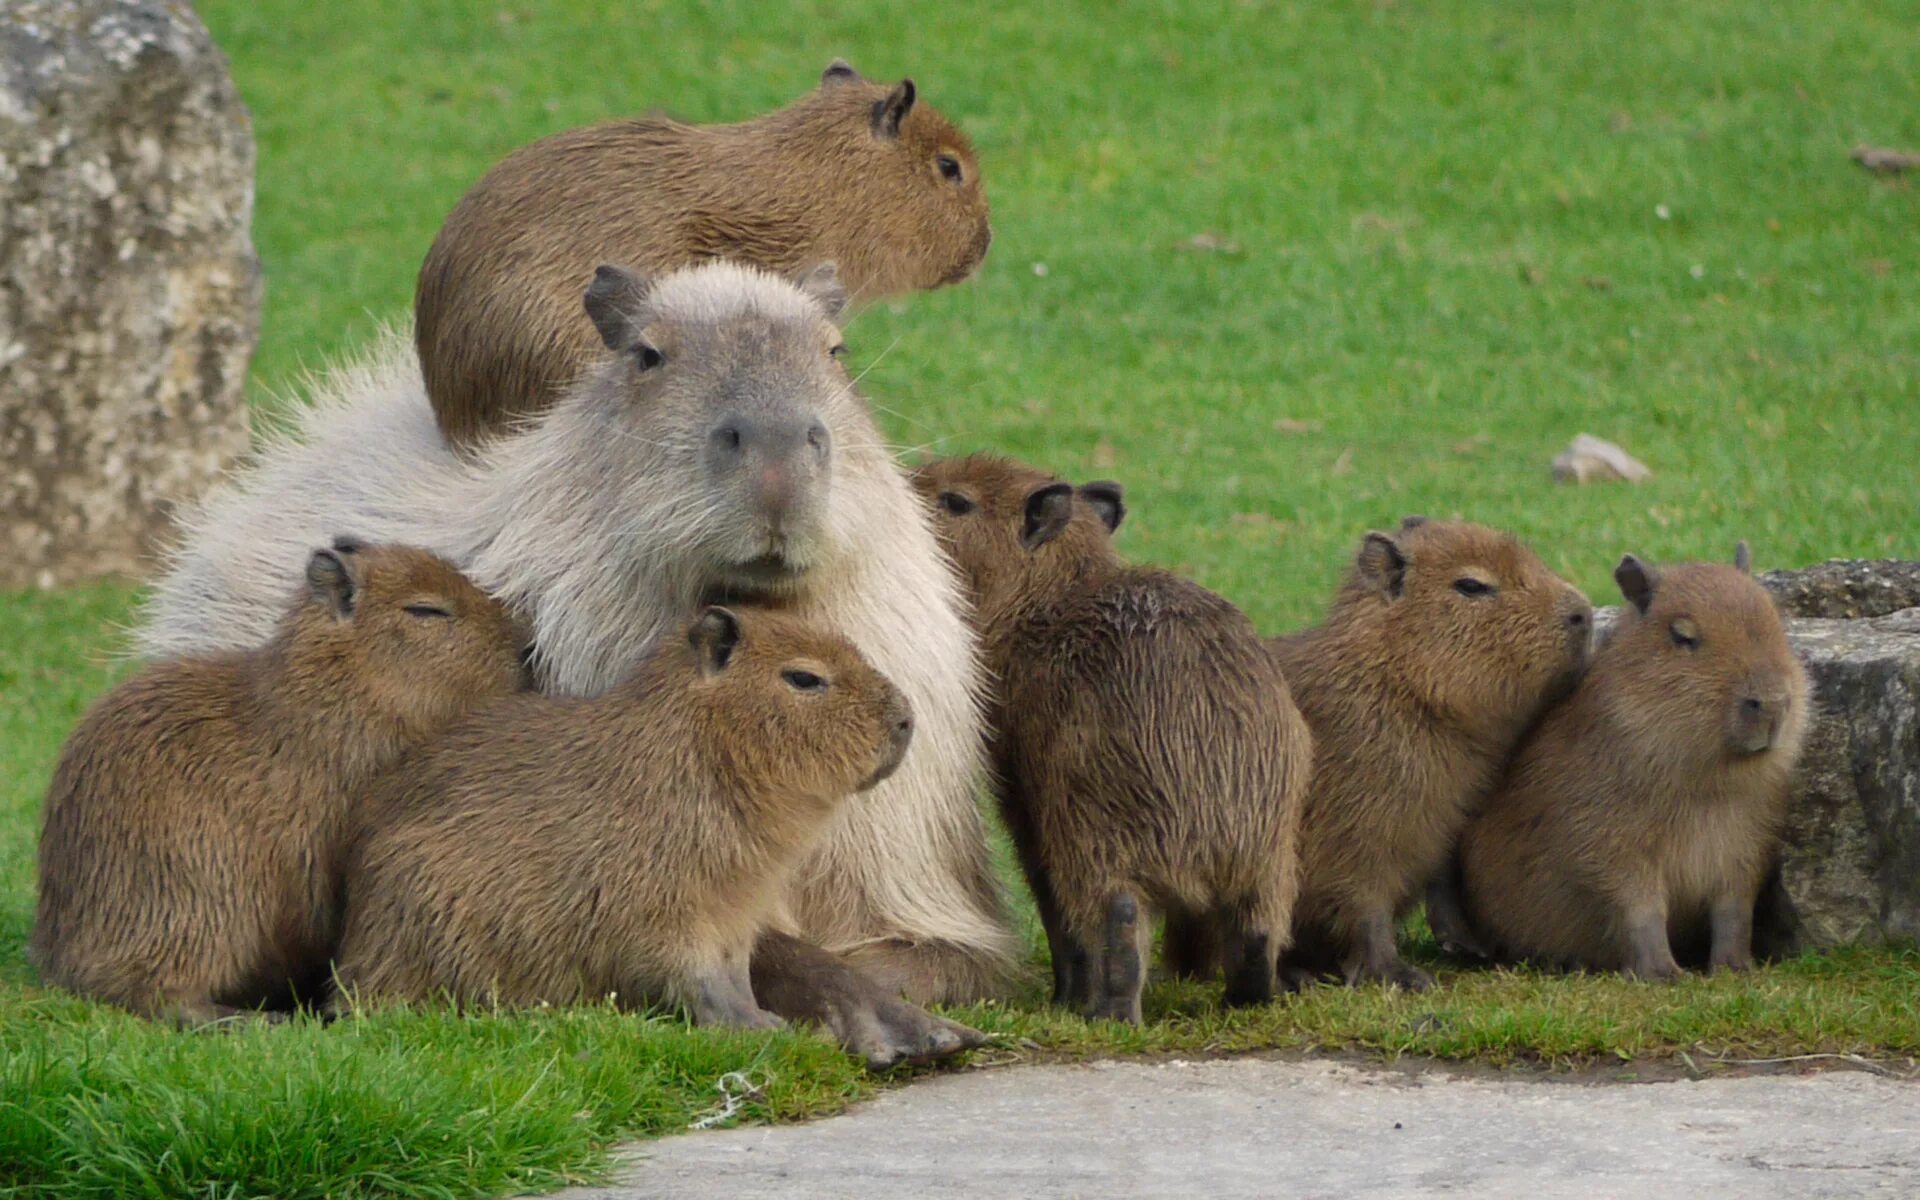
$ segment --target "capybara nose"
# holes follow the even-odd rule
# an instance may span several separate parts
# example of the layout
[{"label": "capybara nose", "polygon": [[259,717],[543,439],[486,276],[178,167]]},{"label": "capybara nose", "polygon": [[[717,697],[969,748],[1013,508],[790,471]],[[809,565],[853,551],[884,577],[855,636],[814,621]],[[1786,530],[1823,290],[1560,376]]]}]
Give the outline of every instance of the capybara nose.
[{"label": "capybara nose", "polygon": [[882,754],[882,759],[875,771],[860,787],[861,791],[868,790],[892,774],[902,762],[912,741],[914,724],[910,709],[905,698],[896,694],[889,707],[888,722],[888,742]]}]

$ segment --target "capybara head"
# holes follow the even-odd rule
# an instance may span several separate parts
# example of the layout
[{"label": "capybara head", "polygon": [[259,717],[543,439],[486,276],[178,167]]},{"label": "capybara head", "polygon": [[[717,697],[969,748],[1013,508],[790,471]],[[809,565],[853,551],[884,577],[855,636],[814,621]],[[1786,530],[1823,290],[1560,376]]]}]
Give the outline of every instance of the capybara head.
[{"label": "capybara head", "polygon": [[1500,730],[1531,721],[1546,703],[1567,691],[1588,661],[1593,612],[1587,599],[1513,536],[1474,523],[1408,516],[1394,532],[1368,532],[1338,596],[1330,620],[1366,626],[1385,663],[1422,702],[1448,718]]},{"label": "capybara head", "polygon": [[569,470],[595,480],[612,496],[608,519],[635,527],[674,528],[690,558],[726,590],[780,595],[827,553],[835,463],[843,436],[870,437],[866,414],[839,359],[844,347],[834,322],[847,299],[831,264],[820,265],[797,284],[749,266],[718,262],[674,272],[652,282],[617,266],[601,266],[584,297],[585,309],[611,353],[572,412],[584,421]]},{"label": "capybara head", "polygon": [[314,551],[307,562],[305,591],[283,626],[285,687],[298,700],[335,702],[342,691],[368,715],[392,721],[414,736],[423,737],[452,721],[479,700],[509,694],[526,686],[526,635],[508,611],[443,559],[423,550],[398,545],[364,545],[349,537],[338,537],[329,548]]},{"label": "capybara head", "polygon": [[686,630],[684,659],[694,700],[731,760],[781,787],[832,800],[877,785],[900,765],[911,741],[913,726],[908,700],[845,637],[822,627],[776,611],[708,606]]},{"label": "capybara head", "polygon": [[1125,515],[1121,485],[1101,480],[1075,487],[1039,469],[991,454],[928,461],[912,474],[912,483],[933,513],[936,532],[967,585],[981,624],[990,624],[1000,614],[1021,611],[1032,599],[1053,593],[1093,569],[1116,562],[1110,539]]},{"label": "capybara head", "polygon": [[[882,229],[898,227],[886,241],[888,256],[905,256],[908,278],[893,281],[898,290],[956,283],[972,275],[986,255],[991,239],[988,204],[975,153],[968,137],[932,107],[919,102],[917,88],[910,78],[891,86],[865,80],[847,63],[838,59],[824,70],[818,95],[801,104],[827,110],[841,134],[833,148],[838,167],[882,208],[864,216]],[[847,246],[834,252],[851,253],[874,242],[870,229],[847,229]]]},{"label": "capybara head", "polygon": [[1751,577],[1746,543],[1739,544],[1733,565],[1691,563],[1660,570],[1632,555],[1624,556],[1614,575],[1628,604],[1603,651],[1617,716],[1653,742],[1690,761],[1770,755],[1793,759],[1804,737],[1810,689],[1804,670],[1792,651],[1772,596]]}]

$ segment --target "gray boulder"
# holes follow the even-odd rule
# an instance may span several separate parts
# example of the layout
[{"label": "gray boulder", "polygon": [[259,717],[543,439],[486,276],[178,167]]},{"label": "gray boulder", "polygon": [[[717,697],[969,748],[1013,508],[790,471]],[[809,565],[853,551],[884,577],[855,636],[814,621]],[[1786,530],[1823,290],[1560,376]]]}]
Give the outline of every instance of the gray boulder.
[{"label": "gray boulder", "polygon": [[1858,618],[1877,617],[1920,606],[1920,562],[1893,560],[1835,560],[1802,569],[1769,571],[1758,577],[1788,616],[1806,618]]},{"label": "gray boulder", "polygon": [[0,586],[50,585],[97,574],[137,574],[168,525],[171,506],[194,496],[248,444],[245,373],[257,337],[260,281],[251,239],[253,151],[249,120],[220,53],[188,5],[178,0],[5,0],[0,3],[0,550]]}]

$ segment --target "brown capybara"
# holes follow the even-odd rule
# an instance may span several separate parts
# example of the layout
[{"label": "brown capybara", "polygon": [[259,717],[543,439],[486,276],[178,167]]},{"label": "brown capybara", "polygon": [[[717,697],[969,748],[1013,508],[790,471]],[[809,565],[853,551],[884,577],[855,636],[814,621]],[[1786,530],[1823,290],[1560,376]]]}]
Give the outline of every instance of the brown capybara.
[{"label": "brown capybara", "polygon": [[749,955],[762,928],[779,915],[788,875],[847,796],[883,780],[904,757],[913,729],[907,701],[845,638],[783,614],[709,607],[612,690],[591,700],[522,695],[478,712],[390,773],[370,795],[344,874],[346,917],[336,968],[343,995],[334,1002],[433,999],[515,1006],[613,999],[628,1008],[661,1002],[682,1004],[699,1024],[759,1028],[781,1023],[756,1002],[749,979]]},{"label": "brown capybara", "polygon": [[1593,617],[1588,601],[1515,538],[1477,524],[1410,517],[1393,533],[1368,533],[1323,625],[1268,642],[1313,733],[1316,760],[1300,829],[1301,883],[1290,962],[1310,974],[1337,970],[1350,983],[1377,980],[1415,989],[1431,985],[1430,976],[1401,960],[1396,941],[1397,922],[1452,855],[1459,835],[1544,707],[1568,689],[1586,661]]},{"label": "brown capybara", "polygon": [[661,117],[620,120],[555,134],[511,154],[486,174],[456,205],[424,260],[415,294],[415,337],[425,384],[440,427],[450,443],[463,447],[545,409],[599,357],[600,343],[578,318],[578,298],[601,262],[622,262],[653,276],[713,258],[739,261],[795,278],[822,260],[835,263],[854,303],[960,281],[977,269],[990,242],[988,206],[975,153],[964,134],[918,97],[911,79],[892,86],[866,81],[842,61],[829,65],[817,90],[779,110],[739,124],[696,126]]},{"label": "brown capybara", "polygon": [[1791,651],[1774,602],[1750,575],[1744,542],[1732,566],[1698,563],[1657,570],[1629,554],[1614,573],[1628,604],[1576,691],[1542,720],[1490,802],[1462,839],[1461,864],[1470,927],[1495,956],[1665,979],[1679,974],[1673,946],[1710,927],[1710,969],[1743,969],[1752,963],[1752,916],[1756,899],[1777,851],[1792,775],[1805,735],[1810,699],[1806,673]]},{"label": "brown capybara", "polygon": [[306,592],[259,650],[190,657],[153,665],[106,695],[70,737],[49,789],[39,850],[41,893],[29,952],[48,982],[143,1014],[195,1025],[312,996],[323,984],[339,920],[331,884],[355,793],[406,752],[450,725],[472,705],[523,687],[522,635],[503,609],[446,562],[421,550],[338,541],[308,559]]},{"label": "brown capybara", "polygon": [[1076,488],[1032,467],[985,455],[928,462],[913,477],[969,590],[989,688],[988,737],[1001,803],[1047,931],[1054,970],[1054,1000],[1089,1015],[1139,1022],[1153,908],[1183,915],[1221,938],[1229,1004],[1263,1003],[1273,996],[1276,961],[1287,945],[1297,883],[1295,838],[1312,758],[1310,735],[1281,675],[1245,616],[1225,600],[1176,574],[1123,562],[1109,540],[1124,514],[1120,485],[1101,481]]}]

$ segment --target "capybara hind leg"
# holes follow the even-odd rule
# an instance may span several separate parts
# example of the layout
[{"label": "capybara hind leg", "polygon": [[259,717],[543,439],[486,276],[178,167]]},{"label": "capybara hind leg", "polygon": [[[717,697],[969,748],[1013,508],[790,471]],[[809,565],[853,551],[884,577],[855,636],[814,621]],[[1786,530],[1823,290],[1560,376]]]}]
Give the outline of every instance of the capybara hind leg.
[{"label": "capybara hind leg", "polygon": [[1078,1008],[1091,1001],[1091,959],[1086,947],[1066,933],[1058,902],[1050,881],[1044,874],[1031,873],[1029,879],[1048,944],[1054,984],[1051,1002],[1055,1006]]},{"label": "capybara hind leg", "polygon": [[1776,857],[1764,881],[1754,905],[1752,947],[1755,958],[1768,962],[1777,962],[1798,955],[1806,944],[1803,924],[1793,900],[1785,888],[1781,861]]},{"label": "capybara hind leg", "polygon": [[1349,987],[1366,982],[1377,982],[1411,991],[1423,991],[1433,986],[1434,980],[1428,973],[1404,962],[1399,955],[1392,913],[1382,906],[1371,910],[1355,925],[1350,946],[1343,962],[1343,975]]},{"label": "capybara hind leg", "polygon": [[1099,992],[1091,1016],[1139,1024],[1142,1019],[1142,997],[1145,979],[1145,933],[1149,924],[1136,897],[1129,891],[1120,891],[1109,900],[1100,957]]},{"label": "capybara hind leg", "polygon": [[751,961],[751,989],[759,1004],[789,1020],[821,1025],[848,1052],[862,1059],[870,1070],[885,1070],[903,1062],[926,1063],[982,1045],[986,1038],[977,1031],[933,1015],[898,998],[827,951],[785,934],[765,933],[756,943]]},{"label": "capybara hind leg", "polygon": [[1209,914],[1175,911],[1168,911],[1164,924],[1162,959],[1168,974],[1174,978],[1201,981],[1209,980],[1223,961],[1219,936],[1213,919]]},{"label": "capybara hind leg", "polygon": [[1466,913],[1457,859],[1452,859],[1442,867],[1440,874],[1428,885],[1426,896],[1426,920],[1440,949],[1449,955],[1484,961],[1492,957],[1476,934]]},{"label": "capybara hind leg", "polygon": [[[1633,912],[1624,923],[1624,949],[1625,974],[1645,980],[1663,981],[1677,978],[1683,973],[1672,953],[1667,923],[1667,916],[1663,906],[1659,908],[1648,908]],[[1715,928],[1716,947],[1719,930]]]},{"label": "capybara hind leg", "polygon": [[931,940],[888,939],[872,941],[846,953],[846,961],[890,995],[901,995],[919,1005],[967,1003],[995,996],[1005,984],[1005,959],[996,951],[954,942]]},{"label": "capybara hind leg", "polygon": [[1711,909],[1711,945],[1709,971],[1742,971],[1753,967],[1753,897],[1744,890],[1716,897]]}]

